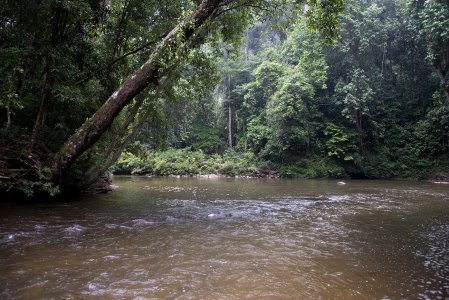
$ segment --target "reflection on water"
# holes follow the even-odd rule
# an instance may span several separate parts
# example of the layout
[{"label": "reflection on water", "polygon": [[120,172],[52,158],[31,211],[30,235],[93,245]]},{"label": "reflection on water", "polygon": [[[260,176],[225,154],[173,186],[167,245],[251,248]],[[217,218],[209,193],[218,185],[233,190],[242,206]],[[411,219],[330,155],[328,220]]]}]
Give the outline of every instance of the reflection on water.
[{"label": "reflection on water", "polygon": [[350,181],[342,187],[334,181],[227,179],[214,180],[125,178],[115,180],[121,188],[113,193],[64,202],[29,205],[1,204],[0,209],[0,299],[77,299],[81,298],[116,299],[248,299],[396,299],[400,298],[449,299],[449,187],[416,182]]}]

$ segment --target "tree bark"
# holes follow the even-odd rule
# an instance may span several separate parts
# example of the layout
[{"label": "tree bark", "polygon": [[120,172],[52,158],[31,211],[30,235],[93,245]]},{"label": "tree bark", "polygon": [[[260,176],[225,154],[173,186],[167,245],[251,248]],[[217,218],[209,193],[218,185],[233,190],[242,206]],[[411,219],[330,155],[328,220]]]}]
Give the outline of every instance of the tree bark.
[{"label": "tree bark", "polygon": [[[127,146],[135,139],[147,120],[152,110],[151,106],[145,110],[139,117],[136,125],[132,128],[130,133],[126,136],[124,140],[116,144],[112,152],[111,150],[112,157],[108,157],[108,159],[106,163],[96,168],[92,168],[86,175],[86,179],[85,186],[89,186],[95,183],[95,181],[111,167],[118,159]],[[164,82],[159,86],[156,92],[155,99],[157,99],[170,83],[173,77],[168,76]]]},{"label": "tree bark", "polygon": [[[106,162],[102,164],[97,164],[91,167],[86,173],[85,186],[90,186],[95,182],[97,178],[106,172],[117,160],[126,147],[133,141],[147,120],[152,110],[152,106],[146,109],[137,117],[141,105],[143,101],[143,97],[141,102],[139,99],[132,108],[128,116],[122,124],[119,130],[119,132],[115,133],[115,138],[109,145],[106,154],[105,153]],[[156,101],[172,81],[177,66],[174,66],[167,75],[164,81],[159,85],[153,98]],[[122,138],[125,134],[133,121],[137,118],[137,121],[131,131],[126,137]]]},{"label": "tree bark", "polygon": [[126,132],[131,124],[134,120],[142,104],[143,104],[144,99],[143,97],[140,99],[138,99],[129,112],[129,114],[116,132],[114,132],[114,137],[112,141],[110,142],[108,147],[105,153],[104,157],[109,157],[114,150],[116,146],[119,142],[121,138]]},{"label": "tree bark", "polygon": [[[196,29],[202,26],[209,18],[213,18],[219,7],[226,0],[203,0],[200,4],[190,15],[185,18],[163,38],[154,50],[147,61],[112,94],[90,119],[85,122],[79,130],[68,139],[55,156],[51,165],[53,177],[53,181],[57,182],[63,172],[69,168],[77,158],[93,145],[111,125],[115,118],[127,104],[131,102],[133,98],[151,84],[157,85],[159,80],[164,74],[159,71],[160,65],[158,64],[159,60],[163,58],[164,51],[170,46],[174,49],[183,47],[188,40],[192,37]],[[177,34],[182,34],[183,40],[176,39]]]},{"label": "tree bark", "polygon": [[232,132],[232,109],[231,104],[229,104],[228,109],[228,142],[229,148],[233,149]]},{"label": "tree bark", "polygon": [[232,129],[232,115],[231,96],[231,76],[232,75],[228,74],[228,83],[227,88],[229,105],[228,103],[228,144],[229,148],[233,148]]}]

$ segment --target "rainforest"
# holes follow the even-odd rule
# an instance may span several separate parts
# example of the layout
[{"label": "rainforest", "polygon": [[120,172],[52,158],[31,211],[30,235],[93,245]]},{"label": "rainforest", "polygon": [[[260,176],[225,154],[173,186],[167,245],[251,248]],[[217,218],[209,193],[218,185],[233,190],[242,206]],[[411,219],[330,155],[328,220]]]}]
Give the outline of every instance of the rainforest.
[{"label": "rainforest", "polygon": [[0,15],[0,299],[440,299],[449,300],[449,0],[1,0]]},{"label": "rainforest", "polygon": [[420,1],[412,0],[253,1],[249,0],[158,1],[146,0],[61,1],[57,0],[6,1],[0,9],[0,72],[0,187],[3,195],[34,197],[84,191],[115,174],[192,176],[209,174],[258,177],[346,178],[376,179],[399,178],[447,181],[449,167],[449,4],[443,0]]}]

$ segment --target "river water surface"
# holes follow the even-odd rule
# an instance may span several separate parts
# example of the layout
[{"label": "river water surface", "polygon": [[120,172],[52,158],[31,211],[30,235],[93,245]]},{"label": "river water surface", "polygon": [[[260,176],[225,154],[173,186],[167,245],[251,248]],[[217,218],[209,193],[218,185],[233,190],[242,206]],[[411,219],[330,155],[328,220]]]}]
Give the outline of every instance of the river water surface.
[{"label": "river water surface", "polygon": [[416,182],[388,181],[347,181],[345,185],[338,185],[336,181],[250,179],[186,179],[136,178],[115,178],[120,188],[112,193],[56,203],[20,204],[0,204],[0,299],[402,299],[449,299],[449,186]]}]

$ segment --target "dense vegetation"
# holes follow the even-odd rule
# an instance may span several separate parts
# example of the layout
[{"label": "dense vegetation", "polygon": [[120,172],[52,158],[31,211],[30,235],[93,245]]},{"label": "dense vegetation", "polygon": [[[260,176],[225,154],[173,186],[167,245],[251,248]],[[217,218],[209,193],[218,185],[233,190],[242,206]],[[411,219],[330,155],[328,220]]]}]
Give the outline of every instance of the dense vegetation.
[{"label": "dense vegetation", "polygon": [[[115,162],[127,145],[134,140],[141,130],[145,129],[147,137],[153,134],[152,143],[156,143],[167,129],[164,123],[166,109],[176,102],[188,102],[201,97],[216,84],[215,59],[222,55],[222,45],[237,45],[249,24],[258,20],[272,20],[285,26],[304,12],[304,2],[296,0],[182,0],[174,1],[134,0],[26,0],[7,1],[0,8],[1,103],[0,191],[19,190],[29,195],[40,190],[54,195],[59,189],[64,191],[79,190],[92,184]],[[309,0],[307,12],[309,27],[317,29],[328,39],[335,39],[339,13],[342,6],[341,0],[323,2]]]},{"label": "dense vegetation", "polygon": [[[449,83],[449,3],[444,0],[419,1],[409,0],[347,0],[340,15],[340,1],[297,1],[206,0],[200,1],[107,0],[99,1],[81,1],[38,0],[32,1],[7,1],[0,9],[0,72],[0,121],[2,125],[0,140],[0,186],[2,190],[20,190],[30,195],[39,189],[54,195],[59,187],[79,189],[88,186],[113,165],[122,154],[115,170],[124,173],[184,174],[207,173],[223,173],[233,175],[261,175],[275,169],[281,176],[332,177],[407,177],[420,178],[449,169]],[[182,149],[156,152],[167,148]]]},{"label": "dense vegetation", "polygon": [[215,154],[211,155],[206,155],[201,151],[193,151],[185,149],[172,149],[167,151],[155,152],[141,151],[136,155],[132,153],[126,152],[114,166],[113,171],[117,174],[152,174],[160,176],[174,175],[179,176],[189,176],[201,174],[207,175],[216,174],[222,174],[230,176],[249,176],[253,177],[260,176],[275,175],[267,168],[260,168],[253,154],[249,153],[242,154],[231,151],[227,151],[222,155]]},{"label": "dense vegetation", "polygon": [[[194,102],[180,102],[167,111],[169,147],[193,149],[192,158],[200,151],[210,155],[234,149],[237,153],[257,158],[254,166],[263,169],[268,167],[278,171],[281,176],[329,177],[388,178],[394,177],[423,178],[449,170],[449,99],[448,95],[449,43],[449,7],[447,2],[429,1],[425,3],[394,0],[354,0],[346,2],[340,21],[340,38],[334,44],[327,44],[319,34],[309,31],[303,19],[299,20],[285,31],[274,28],[267,22],[254,24],[246,31],[243,43],[238,52],[229,51],[216,65],[221,78],[218,88]],[[141,156],[140,164],[135,161],[136,168],[130,167],[127,171],[140,173],[141,165],[152,165]],[[120,163],[121,169],[133,153],[131,148]],[[204,173],[203,168],[199,167],[186,173]],[[140,144],[151,141],[141,137]],[[150,167],[147,172],[160,174]],[[173,173],[183,173],[182,166]]]}]

